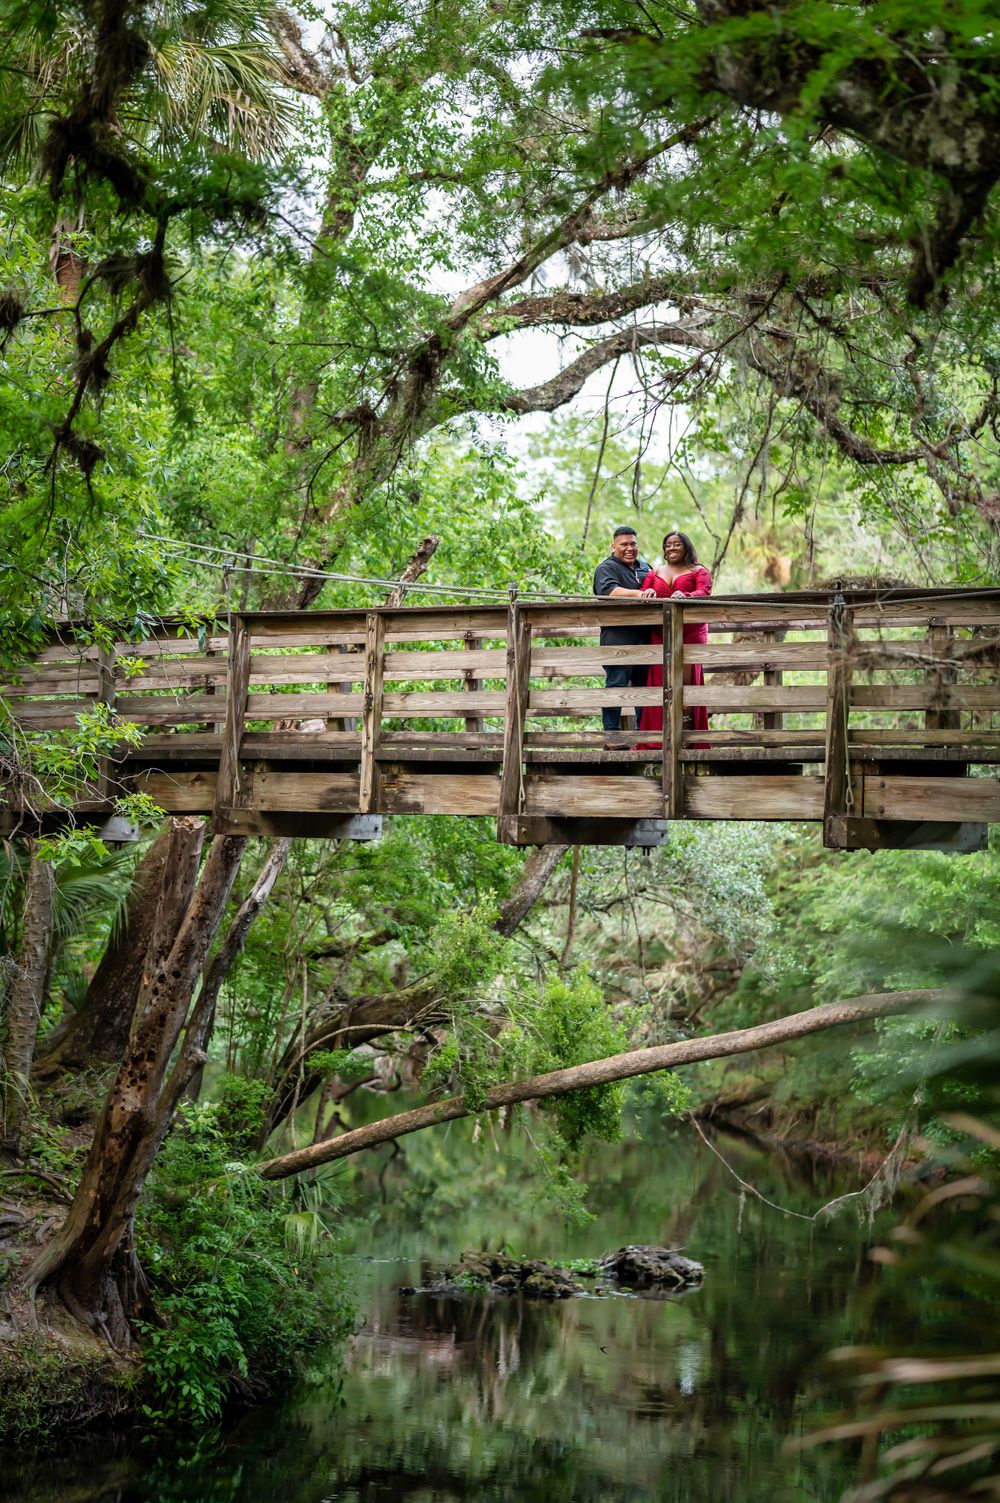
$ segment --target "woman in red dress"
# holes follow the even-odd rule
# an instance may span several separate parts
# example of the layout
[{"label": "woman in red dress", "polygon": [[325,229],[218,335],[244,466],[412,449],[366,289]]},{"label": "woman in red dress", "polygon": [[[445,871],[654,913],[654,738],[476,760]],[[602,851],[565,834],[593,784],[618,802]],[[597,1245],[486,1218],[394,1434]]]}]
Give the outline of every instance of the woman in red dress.
[{"label": "woman in red dress", "polygon": [[[698,564],[696,552],[690,538],[682,532],[672,531],[663,539],[663,561],[648,573],[642,582],[641,588],[654,590],[659,599],[685,599],[711,596],[712,582],[710,571]],[[643,707],[639,727],[641,731],[659,731],[662,736],[663,722],[662,705]],[[708,730],[708,713],[705,707],[696,705],[691,713],[684,714],[684,728],[699,731]],[[708,639],[707,623],[683,625],[683,641],[685,645],[706,643]],[[683,667],[683,681],[685,685],[704,685],[703,665],[695,663]],[[647,687],[663,686],[662,663],[649,667],[647,679]],[[662,631],[653,628],[651,643],[662,643]],[[650,745],[658,749],[662,743],[657,742]]]}]

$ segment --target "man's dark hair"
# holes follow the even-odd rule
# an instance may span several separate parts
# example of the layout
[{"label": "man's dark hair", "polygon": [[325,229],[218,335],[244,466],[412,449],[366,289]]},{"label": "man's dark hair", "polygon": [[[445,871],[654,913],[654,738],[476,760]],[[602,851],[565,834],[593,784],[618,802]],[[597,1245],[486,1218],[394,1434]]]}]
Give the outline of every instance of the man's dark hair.
[{"label": "man's dark hair", "polygon": [[619,536],[628,535],[637,536],[636,529],[628,525],[623,525],[616,528],[613,534],[613,538],[618,538]]},{"label": "man's dark hair", "polygon": [[696,551],[692,541],[688,535],[677,529],[671,529],[664,536],[662,545],[664,552],[664,557],[667,542],[670,537],[677,537],[685,547],[684,564],[693,565],[698,563]]}]

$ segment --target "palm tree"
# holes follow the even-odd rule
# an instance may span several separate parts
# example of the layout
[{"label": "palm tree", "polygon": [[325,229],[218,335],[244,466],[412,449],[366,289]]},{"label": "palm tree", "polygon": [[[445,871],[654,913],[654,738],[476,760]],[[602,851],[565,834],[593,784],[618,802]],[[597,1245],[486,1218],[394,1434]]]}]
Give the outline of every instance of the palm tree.
[{"label": "palm tree", "polygon": [[[286,141],[295,113],[281,54],[270,29],[276,8],[243,0],[161,0],[145,10],[143,29],[129,73],[129,83],[114,101],[112,127],[130,144],[154,159],[169,159],[185,142],[233,152],[252,159],[272,157]],[[80,24],[80,11],[67,7],[54,29],[42,31],[33,8],[25,3],[9,20],[0,51],[0,163],[16,174],[36,171],[53,121],[65,116],[82,89],[91,86],[102,65],[95,30]]]}]

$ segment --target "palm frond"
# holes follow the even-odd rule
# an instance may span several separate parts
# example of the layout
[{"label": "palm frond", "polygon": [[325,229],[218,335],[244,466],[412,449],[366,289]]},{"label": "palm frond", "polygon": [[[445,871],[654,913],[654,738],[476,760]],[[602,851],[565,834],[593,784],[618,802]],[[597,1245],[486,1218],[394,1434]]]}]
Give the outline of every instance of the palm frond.
[{"label": "palm frond", "polygon": [[135,857],[130,849],[109,852],[105,857],[77,863],[66,863],[57,868],[55,897],[53,907],[53,931],[56,942],[61,945],[73,939],[84,938],[99,928],[103,930],[110,920],[112,933],[122,921],[134,870]]},{"label": "palm frond", "polygon": [[255,38],[207,43],[178,37],[156,49],[151,57],[156,95],[156,113],[165,139],[195,133],[211,137],[220,144],[257,156],[271,153],[283,143],[296,112],[281,86],[281,66],[273,47],[262,47]]}]

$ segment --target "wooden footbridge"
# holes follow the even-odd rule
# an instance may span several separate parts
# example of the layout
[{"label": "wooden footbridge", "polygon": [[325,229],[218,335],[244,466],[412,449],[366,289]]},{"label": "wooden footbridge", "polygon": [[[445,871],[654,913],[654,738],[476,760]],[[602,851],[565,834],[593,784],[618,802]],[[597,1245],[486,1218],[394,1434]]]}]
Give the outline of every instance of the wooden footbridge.
[{"label": "wooden footbridge", "polygon": [[[585,599],[548,603],[512,598],[508,606],[239,613],[203,630],[165,620],[140,639],[99,650],[81,627],[64,627],[22,673],[0,687],[0,708],[8,737],[24,746],[35,733],[69,727],[96,705],[144,731],[142,743],[103,760],[74,815],[100,823],[123,790],[144,789],[164,811],[212,814],[216,829],[244,833],[371,838],[382,814],[494,816],[503,842],[656,845],[670,819],[822,821],[826,843],[836,847],[925,846],[976,849],[1000,812],[1000,590],[909,590],[723,597],[652,604]],[[662,707],[664,732],[603,734],[599,711],[607,703]],[[604,689],[602,664],[659,666],[663,685],[612,691]],[[600,648],[599,626],[626,622],[662,631],[662,644]],[[8,831],[59,818],[14,795],[10,784],[4,818]],[[685,730],[683,715],[700,704],[711,717],[707,733]],[[707,622],[708,645],[684,645],[683,625]],[[705,685],[684,684],[686,666],[703,666]]]}]

